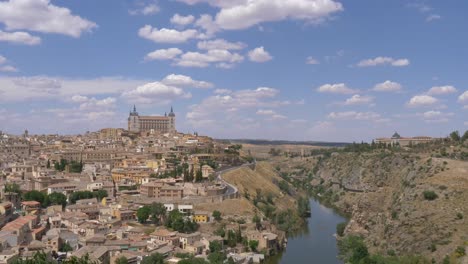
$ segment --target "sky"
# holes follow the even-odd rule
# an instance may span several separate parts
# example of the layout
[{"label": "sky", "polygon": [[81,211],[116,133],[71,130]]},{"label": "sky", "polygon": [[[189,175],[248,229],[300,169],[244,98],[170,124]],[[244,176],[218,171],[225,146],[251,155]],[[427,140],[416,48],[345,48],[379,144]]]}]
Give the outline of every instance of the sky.
[{"label": "sky", "polygon": [[178,131],[201,134],[219,138],[276,139],[323,141],[368,141],[377,137],[391,136],[397,130],[401,136],[425,136],[443,137],[455,130],[462,132],[468,129],[468,30],[468,1],[359,0],[27,0],[0,0],[0,130],[18,134],[27,129],[33,134],[55,133],[75,134],[107,127],[127,127],[128,112],[135,104],[140,115],[162,115],[173,107],[176,114]]}]

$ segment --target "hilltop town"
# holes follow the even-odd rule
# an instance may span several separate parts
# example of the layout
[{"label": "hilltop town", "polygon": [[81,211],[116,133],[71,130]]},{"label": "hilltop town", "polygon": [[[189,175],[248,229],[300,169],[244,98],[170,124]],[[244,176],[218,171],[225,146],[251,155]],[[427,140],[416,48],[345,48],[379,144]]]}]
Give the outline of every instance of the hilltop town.
[{"label": "hilltop town", "polygon": [[0,131],[0,173],[1,177],[0,232],[0,263],[17,263],[21,260],[41,257],[54,261],[85,259],[91,263],[175,263],[195,257],[208,260],[212,263],[221,263],[226,260],[232,263],[256,263],[262,261],[266,256],[282,247],[284,232],[279,230],[252,207],[247,205],[241,209],[229,210],[234,206],[245,203],[245,198],[240,197],[238,188],[224,180],[223,175],[239,168],[249,170],[256,166],[253,160],[240,155],[241,146],[217,141],[203,135],[177,133],[174,110],[162,116],[139,116],[135,106],[129,115],[127,129],[107,128],[81,135],[30,135],[27,130],[21,135],[13,135]]}]

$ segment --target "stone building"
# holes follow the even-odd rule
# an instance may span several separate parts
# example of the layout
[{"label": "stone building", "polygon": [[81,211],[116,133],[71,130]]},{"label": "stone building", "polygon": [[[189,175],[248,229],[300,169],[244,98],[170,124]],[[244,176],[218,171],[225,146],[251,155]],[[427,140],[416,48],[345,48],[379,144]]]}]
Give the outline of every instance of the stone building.
[{"label": "stone building", "polygon": [[170,113],[163,116],[140,116],[138,112],[137,113],[136,108],[134,105],[133,111],[130,112],[128,120],[128,130],[135,133],[146,132],[169,133],[176,133],[175,122],[175,115],[172,106]]}]

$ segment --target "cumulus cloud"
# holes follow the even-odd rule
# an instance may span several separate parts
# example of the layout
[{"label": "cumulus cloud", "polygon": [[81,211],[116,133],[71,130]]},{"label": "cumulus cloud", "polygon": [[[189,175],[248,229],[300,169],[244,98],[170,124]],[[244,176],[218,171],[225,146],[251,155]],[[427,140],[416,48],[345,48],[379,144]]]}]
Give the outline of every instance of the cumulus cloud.
[{"label": "cumulus cloud", "polygon": [[202,81],[193,80],[190,76],[180,75],[174,74],[170,74],[163,79],[162,82],[163,83],[170,86],[181,87],[185,87],[206,88],[211,88],[214,86],[213,84],[208,82]]},{"label": "cumulus cloud", "polygon": [[184,99],[191,98],[191,94],[184,91],[183,89],[172,86],[167,85],[161,82],[152,82],[139,86],[132,90],[122,93],[122,97],[132,102],[136,102],[144,104],[158,103],[163,104],[167,104],[177,99]]},{"label": "cumulus cloud", "polygon": [[18,72],[18,69],[15,67],[10,65],[6,65],[4,66],[0,66],[0,72],[10,72],[8,73]]},{"label": "cumulus cloud", "polygon": [[311,56],[310,56],[306,58],[306,64],[313,65],[320,64],[320,62],[316,59]]},{"label": "cumulus cloud", "polygon": [[129,14],[132,15],[152,15],[157,13],[160,11],[160,7],[157,5],[156,1],[152,1],[148,2],[137,2],[137,6],[139,6],[135,9],[129,10]]},{"label": "cumulus cloud", "polygon": [[216,94],[231,94],[232,92],[231,90],[227,89],[217,89],[213,92]]},{"label": "cumulus cloud", "polygon": [[257,111],[256,114],[259,115],[266,115],[271,116],[276,114],[277,113],[273,110],[261,109]]},{"label": "cumulus cloud", "polygon": [[458,97],[458,102],[463,103],[468,103],[468,90],[467,90]]},{"label": "cumulus cloud", "polygon": [[362,96],[358,94],[357,94],[345,100],[344,105],[364,105],[369,104],[373,102],[374,98],[370,96]]},{"label": "cumulus cloud", "polygon": [[214,49],[223,50],[241,50],[247,47],[248,46],[244,43],[240,42],[229,42],[223,39],[215,39],[217,40],[201,41],[197,43],[197,48],[203,50],[216,50]]},{"label": "cumulus cloud", "polygon": [[445,86],[435,86],[429,89],[430,90],[426,93],[429,95],[438,95],[449,94],[457,92],[457,89],[453,86],[447,85]]},{"label": "cumulus cloud", "polygon": [[193,15],[181,16],[183,15],[175,14],[170,20],[171,23],[174,24],[181,26],[185,26],[190,24],[194,22],[195,18]]},{"label": "cumulus cloud", "polygon": [[209,38],[210,38],[215,35],[214,34],[220,30],[219,26],[216,23],[211,15],[207,14],[202,14],[199,19],[196,20],[195,25],[196,26],[204,30],[205,30],[205,35],[202,37]]},{"label": "cumulus cloud", "polygon": [[104,111],[105,109],[114,108],[116,107],[116,98],[112,97],[102,98],[104,99],[98,99],[94,97],[90,98],[85,96],[77,95],[75,95],[71,97],[71,101],[80,104],[79,106],[79,110],[94,111]]},{"label": "cumulus cloud", "polygon": [[332,112],[328,114],[328,118],[330,119],[339,120],[355,120],[374,121],[379,121],[383,120],[380,114],[373,112],[361,112],[351,111],[348,111],[344,112]]},{"label": "cumulus cloud", "polygon": [[383,65],[389,65],[397,67],[407,66],[411,63],[408,59],[404,58],[400,59],[396,59],[389,57],[384,57],[380,56],[375,58],[367,59],[361,61],[356,65],[359,67],[369,67]]},{"label": "cumulus cloud", "polygon": [[343,10],[341,3],[330,0],[290,0],[286,1],[274,0],[259,0],[255,1],[232,1],[232,3],[225,3],[228,1],[218,1],[214,3],[211,1],[209,2],[222,8],[216,16],[216,22],[222,29],[233,30],[244,29],[265,22],[279,21],[288,19],[301,20],[313,23],[319,23],[324,21],[332,14]]},{"label": "cumulus cloud", "polygon": [[60,88],[62,87],[60,81],[56,79],[42,76],[35,76],[31,77],[21,77],[13,79],[12,82],[18,87],[24,87],[29,89],[33,91],[52,94],[53,93],[57,93]]},{"label": "cumulus cloud", "polygon": [[446,113],[439,111],[431,110],[423,113],[418,113],[417,116],[421,117],[425,122],[430,123],[439,123],[448,122],[453,115],[454,117],[454,113]]},{"label": "cumulus cloud", "polygon": [[150,25],[146,25],[138,30],[138,35],[141,37],[152,41],[158,43],[182,43],[186,42],[191,39],[197,38],[199,34],[197,30],[191,29],[180,31],[174,29],[160,28],[162,29],[154,28]]},{"label": "cumulus cloud", "polygon": [[47,33],[53,33],[67,35],[75,38],[80,37],[83,32],[89,32],[98,26],[93,22],[72,14],[71,10],[51,4],[49,0],[9,0],[0,2],[0,20],[6,27],[7,31],[20,30],[26,30]]},{"label": "cumulus cloud", "polygon": [[358,90],[352,89],[348,87],[343,83],[338,83],[336,84],[325,84],[321,86],[316,89],[318,92],[325,93],[345,94],[349,94],[358,92]]},{"label": "cumulus cloud", "polygon": [[171,48],[167,49],[162,49],[156,50],[147,54],[145,57],[145,60],[149,61],[154,60],[171,60],[183,53],[183,51],[177,48]]},{"label": "cumulus cloud", "polygon": [[418,95],[412,97],[407,104],[407,105],[411,107],[430,106],[435,104],[439,101],[437,99],[429,95]]},{"label": "cumulus cloud", "polygon": [[273,57],[266,51],[265,50],[263,46],[259,47],[258,47],[248,52],[248,56],[250,60],[251,61],[261,63],[269,61],[273,59]]},{"label": "cumulus cloud", "polygon": [[376,84],[373,88],[373,91],[382,92],[398,92],[402,90],[402,85],[396,82],[393,82],[389,80],[388,80],[381,83]]},{"label": "cumulus cloud", "polygon": [[7,32],[0,30],[0,41],[13,43],[16,44],[33,45],[37,45],[41,43],[41,38],[39,37],[33,36],[29,33],[20,31],[16,32]]},{"label": "cumulus cloud", "polygon": [[216,49],[214,50],[210,50],[205,53],[195,52],[187,52],[180,56],[180,58],[176,60],[174,64],[178,66],[185,67],[195,67],[202,68],[207,67],[214,63],[218,66],[221,66],[226,64],[228,65],[242,62],[245,58],[243,56],[237,53],[232,53],[227,50],[220,50]]}]

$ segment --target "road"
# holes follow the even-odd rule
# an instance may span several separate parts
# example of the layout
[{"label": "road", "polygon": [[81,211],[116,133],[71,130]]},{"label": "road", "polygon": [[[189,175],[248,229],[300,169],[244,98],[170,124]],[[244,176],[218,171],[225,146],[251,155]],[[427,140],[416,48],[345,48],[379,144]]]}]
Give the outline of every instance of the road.
[{"label": "road", "polygon": [[249,163],[246,163],[248,164],[239,165],[241,166],[230,167],[216,172],[216,176],[218,180],[219,181],[223,183],[227,186],[227,190],[224,195],[229,195],[233,194],[238,193],[238,191],[237,187],[229,183],[222,178],[222,174],[238,169],[243,167],[247,167],[253,164]]}]

